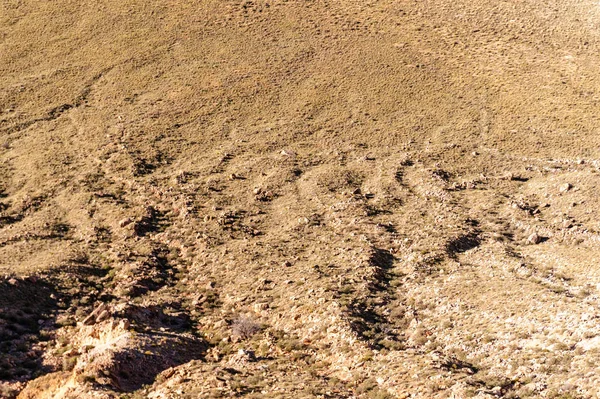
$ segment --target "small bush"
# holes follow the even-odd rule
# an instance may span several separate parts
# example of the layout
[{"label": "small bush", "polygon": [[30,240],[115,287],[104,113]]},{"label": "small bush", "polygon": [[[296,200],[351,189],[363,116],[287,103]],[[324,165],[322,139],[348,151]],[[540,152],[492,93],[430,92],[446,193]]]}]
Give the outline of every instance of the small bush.
[{"label": "small bush", "polygon": [[234,335],[242,339],[247,339],[251,337],[263,329],[257,322],[255,322],[252,318],[244,316],[240,316],[234,320],[232,324],[232,331]]},{"label": "small bush", "polygon": [[63,370],[66,371],[72,371],[77,363],[77,357],[66,357],[68,358],[63,358],[62,365]]}]

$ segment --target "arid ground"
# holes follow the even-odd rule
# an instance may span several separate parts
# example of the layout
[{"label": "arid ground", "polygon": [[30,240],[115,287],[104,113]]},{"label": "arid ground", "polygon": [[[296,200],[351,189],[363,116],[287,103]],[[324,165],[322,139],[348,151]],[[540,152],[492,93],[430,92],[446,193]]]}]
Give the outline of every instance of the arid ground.
[{"label": "arid ground", "polygon": [[44,1],[0,0],[0,397],[5,398],[364,398],[600,398],[600,2],[578,0],[62,0]]}]

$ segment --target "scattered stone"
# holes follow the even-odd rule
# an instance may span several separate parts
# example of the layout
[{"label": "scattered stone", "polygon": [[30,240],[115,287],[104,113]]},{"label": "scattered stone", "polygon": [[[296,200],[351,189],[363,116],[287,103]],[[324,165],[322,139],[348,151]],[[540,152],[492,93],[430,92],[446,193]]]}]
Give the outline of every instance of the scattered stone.
[{"label": "scattered stone", "polygon": [[257,200],[260,201],[267,202],[273,200],[275,196],[273,192],[270,190],[266,191],[262,191],[262,189],[258,188],[254,190],[254,194],[255,194]]},{"label": "scattered stone", "polygon": [[284,261],[282,265],[284,266],[282,267],[291,267],[292,265],[292,263],[291,262],[286,260],[287,261]]},{"label": "scattered stone", "polygon": [[8,283],[11,285],[16,286],[18,285],[18,281],[14,278],[12,278],[8,280]]},{"label": "scattered stone", "polygon": [[188,175],[185,171],[181,170],[182,171],[179,171],[175,178],[175,181],[179,184],[183,184],[187,182],[187,179]]},{"label": "scattered stone", "polygon": [[357,188],[351,192],[353,193],[351,194],[356,195],[361,195],[362,192],[360,188]]}]

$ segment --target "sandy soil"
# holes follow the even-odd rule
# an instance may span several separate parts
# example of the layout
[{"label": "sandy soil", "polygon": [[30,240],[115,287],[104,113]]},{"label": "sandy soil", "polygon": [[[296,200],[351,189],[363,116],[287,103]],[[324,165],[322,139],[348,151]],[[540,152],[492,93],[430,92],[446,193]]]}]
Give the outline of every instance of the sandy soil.
[{"label": "sandy soil", "polygon": [[599,398],[600,212],[600,133],[600,4],[591,1],[343,0],[36,1],[4,0],[0,2],[0,275],[0,398],[196,398],[200,397],[339,398]]}]

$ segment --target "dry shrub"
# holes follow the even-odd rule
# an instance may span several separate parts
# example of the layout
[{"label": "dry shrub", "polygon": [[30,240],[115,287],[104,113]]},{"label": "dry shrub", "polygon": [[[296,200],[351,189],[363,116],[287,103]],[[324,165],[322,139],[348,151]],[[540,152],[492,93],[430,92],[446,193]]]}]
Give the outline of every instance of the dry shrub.
[{"label": "dry shrub", "polygon": [[250,338],[257,333],[262,329],[261,325],[259,324],[250,317],[246,316],[238,316],[232,323],[232,329],[233,335],[242,339],[246,339]]}]

